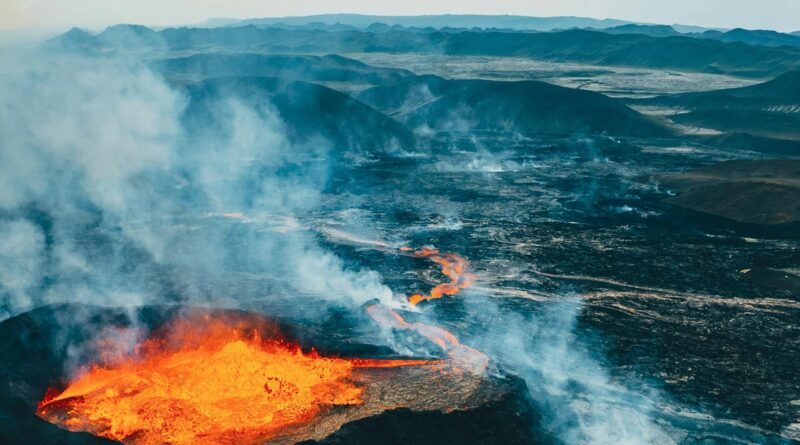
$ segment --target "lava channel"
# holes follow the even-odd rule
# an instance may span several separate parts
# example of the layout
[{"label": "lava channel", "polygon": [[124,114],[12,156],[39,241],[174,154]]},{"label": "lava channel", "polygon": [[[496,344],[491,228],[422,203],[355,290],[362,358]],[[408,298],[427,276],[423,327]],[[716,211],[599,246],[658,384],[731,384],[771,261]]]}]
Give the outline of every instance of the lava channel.
[{"label": "lava channel", "polygon": [[415,250],[404,246],[401,251],[411,251],[410,255],[416,257],[428,258],[441,266],[441,271],[450,281],[436,285],[427,295],[417,293],[408,297],[409,304],[416,305],[421,302],[441,298],[445,295],[453,296],[457,294],[462,290],[471,286],[475,278],[474,274],[466,272],[468,264],[466,259],[454,253],[442,253],[437,249],[429,247],[425,247]]}]

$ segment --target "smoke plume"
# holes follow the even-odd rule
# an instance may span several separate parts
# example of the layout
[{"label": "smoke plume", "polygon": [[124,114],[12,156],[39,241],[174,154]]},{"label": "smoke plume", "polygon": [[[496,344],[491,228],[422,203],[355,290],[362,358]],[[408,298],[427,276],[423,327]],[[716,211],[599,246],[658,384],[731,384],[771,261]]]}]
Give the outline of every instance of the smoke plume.
[{"label": "smoke plume", "polygon": [[[105,305],[130,305],[170,301],[213,302],[218,296],[236,304],[237,289],[228,287],[237,274],[269,277],[280,292],[313,294],[344,304],[360,303],[372,298],[391,299],[391,292],[374,273],[346,266],[342,260],[321,248],[303,221],[316,206],[330,167],[324,158],[331,145],[324,141],[297,147],[286,138],[286,124],[277,110],[265,101],[254,104],[232,94],[199,102],[186,85],[170,84],[137,60],[56,54],[40,51],[2,53],[0,96],[0,320],[48,302],[81,302]],[[204,113],[207,125],[200,127],[192,117]]]}]

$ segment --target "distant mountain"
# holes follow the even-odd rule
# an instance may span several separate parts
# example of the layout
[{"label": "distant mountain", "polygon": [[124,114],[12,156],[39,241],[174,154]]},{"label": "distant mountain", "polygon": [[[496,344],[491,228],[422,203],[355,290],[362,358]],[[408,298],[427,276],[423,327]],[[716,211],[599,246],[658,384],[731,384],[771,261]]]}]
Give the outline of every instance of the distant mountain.
[{"label": "distant mountain", "polygon": [[45,48],[60,50],[83,51],[93,49],[100,44],[96,36],[78,27],[73,27],[68,31],[51,39],[47,40],[44,44]]},{"label": "distant mountain", "polygon": [[800,68],[800,48],[775,48],[752,46],[736,42],[725,42],[681,36],[655,37],[633,34],[612,34],[582,30],[570,30],[561,32],[524,34],[493,33],[485,34],[463,33],[449,36],[444,43],[445,52],[449,54],[497,55],[524,56],[556,61],[572,61],[600,65],[611,65],[684,70],[754,77],[761,77]]},{"label": "distant mountain", "polygon": [[336,55],[317,56],[307,55],[277,55],[246,53],[204,53],[189,56],[157,60],[151,64],[157,69],[170,77],[188,80],[199,80],[216,77],[231,76],[254,76],[273,77],[292,80],[346,82],[358,82],[375,85],[397,82],[413,76],[409,70],[373,67],[355,60]]},{"label": "distant mountain", "polygon": [[671,130],[631,109],[619,102],[598,93],[561,87],[539,81],[525,81],[513,82],[478,80],[447,80],[434,76],[421,77],[394,85],[377,87],[363,91],[358,97],[366,103],[393,116],[414,128],[427,128],[437,131],[514,131],[526,134],[607,134],[620,136],[649,137],[671,136]]},{"label": "distant mountain", "polygon": [[610,34],[640,34],[655,37],[682,36],[716,40],[726,42],[736,42],[754,45],[775,47],[786,46],[800,46],[800,35],[784,33],[768,30],[748,30],[739,28],[731,30],[699,29],[677,25],[673,26],[663,25],[633,24],[627,24],[618,26],[603,28],[585,28],[590,31],[598,31]]},{"label": "distant mountain", "polygon": [[628,21],[609,19],[598,19],[579,17],[535,17],[508,15],[449,15],[393,16],[386,16],[351,14],[324,14],[320,15],[249,19],[237,22],[232,26],[239,26],[252,24],[259,26],[280,24],[298,26],[316,23],[348,25],[363,29],[375,23],[382,23],[390,26],[399,25],[404,27],[427,28],[501,28],[519,30],[549,31],[554,29],[585,28],[590,27],[599,29],[633,23]]},{"label": "distant mountain", "polygon": [[337,156],[346,150],[367,151],[380,150],[396,144],[404,145],[413,144],[412,134],[399,123],[376,110],[344,94],[316,84],[297,81],[287,81],[273,78],[240,76],[217,78],[189,84],[184,88],[189,99],[186,114],[186,127],[192,129],[191,136],[202,139],[215,137],[219,132],[218,111],[220,101],[235,99],[256,109],[266,106],[274,107],[287,127],[287,137],[296,144],[317,147],[321,144],[329,144],[332,149],[331,156]]},{"label": "distant mountain", "polygon": [[[159,40],[149,33],[133,30],[129,33],[150,49],[177,51],[222,50],[240,52],[300,53],[395,52],[413,52],[460,55],[503,56],[527,57],[560,62],[576,62],[599,65],[640,67],[716,73],[755,77],[765,77],[800,68],[800,47],[767,47],[682,36],[654,37],[638,34],[618,34],[581,30],[542,33],[538,32],[513,33],[507,32],[438,32],[426,33],[399,31],[377,33],[357,31],[330,32],[318,30],[290,30],[278,28],[262,28],[252,25],[226,28],[170,28],[158,32]],[[130,51],[129,39],[109,38],[107,31],[91,39],[66,34],[51,40],[48,44],[84,50],[103,50]],[[121,33],[117,29],[111,36]]]},{"label": "distant mountain", "polygon": [[800,71],[792,71],[781,75],[767,82],[751,86],[739,88],[664,96],[638,101],[642,103],[678,107],[692,111],[671,116],[672,121],[730,132],[748,133],[761,136],[794,139],[800,139]]},{"label": "distant mountain", "polygon": [[796,35],[767,30],[748,30],[739,28],[731,30],[713,30],[691,31],[685,27],[676,27],[664,25],[649,25],[629,24],[602,29],[588,29],[613,34],[640,34],[654,37],[683,36],[717,40],[725,42],[738,42],[753,45],[777,47],[782,46],[800,46],[800,35]]},{"label": "distant mountain", "polygon": [[[406,129],[382,113],[390,115],[415,128],[426,127],[436,131],[459,130],[488,130],[562,134],[610,134],[622,136],[667,136],[672,133],[666,128],[632,110],[619,102],[597,93],[560,87],[540,82],[507,82],[474,80],[448,80],[434,76],[416,76],[405,70],[378,68],[340,56],[237,54],[209,53],[155,61],[153,65],[168,77],[190,85],[192,92],[223,91],[237,97],[261,97],[277,108],[299,137],[316,134],[349,147],[384,146],[392,139],[402,142],[409,141]],[[356,97],[367,105],[341,94],[297,80],[314,82],[333,81],[341,82],[356,81],[379,86],[365,90]],[[328,115],[319,110],[339,110]],[[211,79],[197,84],[190,82]]]},{"label": "distant mountain", "polygon": [[654,175],[648,179],[678,190],[678,195],[667,200],[670,204],[689,209],[710,214],[745,223],[773,225],[800,222],[800,160],[757,160],[755,161],[734,161],[724,162],[698,170],[682,173],[670,173]]},{"label": "distant mountain", "polygon": [[630,24],[628,25],[624,25],[602,29],[603,32],[614,34],[639,34],[657,37],[661,37],[682,35],[671,26],[665,25],[644,25]]},{"label": "distant mountain", "polygon": [[150,46],[159,46],[164,45],[163,39],[159,33],[147,27],[140,25],[116,25],[106,28],[103,32],[99,34],[97,40],[100,45],[108,47],[123,47],[132,49]]},{"label": "distant mountain", "polygon": [[714,39],[727,42],[740,42],[754,45],[771,46],[800,46],[800,35],[787,34],[769,30],[749,30],[738,28],[726,32],[712,31],[707,31],[699,35],[698,37]]}]

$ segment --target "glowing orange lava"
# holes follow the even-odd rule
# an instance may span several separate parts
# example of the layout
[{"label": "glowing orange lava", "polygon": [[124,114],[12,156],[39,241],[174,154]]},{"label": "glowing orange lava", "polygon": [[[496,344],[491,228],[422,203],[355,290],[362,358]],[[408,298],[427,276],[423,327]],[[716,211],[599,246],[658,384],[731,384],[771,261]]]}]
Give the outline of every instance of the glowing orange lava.
[{"label": "glowing orange lava", "polygon": [[359,368],[422,365],[431,362],[416,360],[379,360],[324,357],[313,351],[304,353],[298,346],[276,339],[262,339],[257,330],[251,330],[207,317],[173,323],[166,334],[141,343],[134,354],[111,365],[94,367],[56,394],[50,391],[37,410],[40,417],[73,431],[82,431],[135,445],[257,443],[274,436],[282,429],[312,419],[328,406],[361,404],[363,389],[353,382],[353,370]]},{"label": "glowing orange lava", "polygon": [[[421,302],[434,299],[438,299],[445,295],[456,295],[463,289],[470,287],[475,278],[475,274],[467,273],[466,270],[468,263],[464,258],[456,254],[450,253],[441,253],[436,249],[428,247],[424,247],[412,252],[411,256],[428,258],[441,266],[441,270],[444,275],[449,278],[449,282],[439,284],[433,288],[428,295],[414,294],[409,297],[409,301],[412,305],[416,305]],[[411,251],[412,249],[404,247],[399,250],[406,251]]]}]

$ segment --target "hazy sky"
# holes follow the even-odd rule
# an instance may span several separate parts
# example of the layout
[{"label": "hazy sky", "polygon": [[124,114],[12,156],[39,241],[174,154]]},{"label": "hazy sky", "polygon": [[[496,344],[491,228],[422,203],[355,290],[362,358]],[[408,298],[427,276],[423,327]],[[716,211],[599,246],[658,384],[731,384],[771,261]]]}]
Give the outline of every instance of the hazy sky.
[{"label": "hazy sky", "polygon": [[211,17],[233,17],[244,18],[342,12],[388,15],[408,15],[454,13],[509,14],[541,16],[570,15],[672,24],[676,23],[714,27],[739,27],[775,29],[785,31],[800,30],[800,0],[495,0],[491,1],[461,0],[368,0],[306,0],[302,1],[272,0],[0,0],[0,29],[85,27],[97,28],[116,23],[137,23],[156,26],[197,23]]}]

